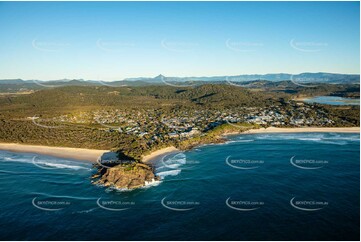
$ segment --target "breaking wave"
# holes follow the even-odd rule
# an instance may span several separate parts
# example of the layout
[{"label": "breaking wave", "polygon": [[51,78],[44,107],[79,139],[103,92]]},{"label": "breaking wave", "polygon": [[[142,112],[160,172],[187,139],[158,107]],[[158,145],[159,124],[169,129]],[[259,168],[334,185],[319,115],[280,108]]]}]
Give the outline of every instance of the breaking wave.
[{"label": "breaking wave", "polygon": [[15,162],[32,164],[35,166],[46,169],[60,169],[81,170],[91,170],[90,164],[88,165],[84,163],[75,161],[65,160],[60,158],[56,159],[57,158],[51,158],[47,159],[43,157],[42,157],[27,155],[24,157],[20,158],[16,155],[7,154],[7,155],[0,157],[0,162]]},{"label": "breaking wave", "polygon": [[160,178],[161,176],[161,179],[165,178],[167,176],[174,176],[178,175],[181,171],[180,169],[176,170],[170,170],[157,173],[155,174],[158,175]]}]

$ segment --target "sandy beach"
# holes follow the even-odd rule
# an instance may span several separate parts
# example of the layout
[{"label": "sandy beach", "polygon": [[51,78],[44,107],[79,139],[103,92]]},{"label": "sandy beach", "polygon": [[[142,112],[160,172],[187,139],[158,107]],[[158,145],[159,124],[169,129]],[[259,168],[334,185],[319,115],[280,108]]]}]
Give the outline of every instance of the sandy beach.
[{"label": "sandy beach", "polygon": [[244,133],[297,133],[318,132],[331,132],[350,133],[360,133],[360,127],[310,127],[290,128],[284,128],[270,127],[268,128],[253,129],[243,132]]},{"label": "sandy beach", "polygon": [[[109,153],[109,150],[101,150],[89,149],[77,148],[57,147],[34,145],[29,145],[13,143],[0,143],[0,150],[5,150],[9,151],[29,153],[33,153],[52,156],[71,159],[94,162],[98,161],[96,160],[105,153]],[[360,127],[311,127],[289,128],[282,128],[270,127],[268,128],[253,129],[240,133],[229,133],[226,135],[245,134],[270,133],[292,133],[327,132],[354,133],[360,133]],[[175,146],[171,146],[153,152],[149,154],[142,157],[142,162],[150,162],[157,159],[159,157],[169,153],[174,153],[180,150],[174,147]]]},{"label": "sandy beach", "polygon": [[110,152],[107,150],[102,150],[88,149],[78,148],[56,147],[47,146],[33,145],[28,145],[13,143],[0,143],[0,150],[4,150],[8,151],[28,153],[33,153],[52,156],[57,157],[71,159],[80,160],[85,161],[96,162],[99,156],[106,152]]},{"label": "sandy beach", "polygon": [[143,156],[142,159],[143,162],[150,162],[156,159],[161,156],[166,154],[176,152],[180,150],[174,147],[175,146],[171,146],[169,147],[158,150],[155,151],[148,155]]}]

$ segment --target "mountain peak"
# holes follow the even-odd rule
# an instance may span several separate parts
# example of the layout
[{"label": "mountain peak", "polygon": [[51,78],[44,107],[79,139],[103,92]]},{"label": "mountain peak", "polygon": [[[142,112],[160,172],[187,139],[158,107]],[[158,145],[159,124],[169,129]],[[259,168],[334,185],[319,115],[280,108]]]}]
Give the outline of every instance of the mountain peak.
[{"label": "mountain peak", "polygon": [[159,79],[160,80],[166,77],[161,74],[160,74],[153,79]]}]

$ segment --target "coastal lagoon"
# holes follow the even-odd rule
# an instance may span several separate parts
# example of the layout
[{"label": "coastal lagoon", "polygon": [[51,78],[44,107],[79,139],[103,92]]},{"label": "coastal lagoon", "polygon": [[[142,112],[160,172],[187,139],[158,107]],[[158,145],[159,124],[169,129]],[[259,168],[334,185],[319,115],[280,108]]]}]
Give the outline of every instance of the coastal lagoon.
[{"label": "coastal lagoon", "polygon": [[182,153],[167,154],[158,159],[155,165],[157,174],[162,177],[162,181],[150,184],[145,188],[129,191],[119,191],[92,185],[89,178],[94,172],[90,163],[62,159],[26,153],[17,153],[0,151],[0,208],[1,240],[8,240],[359,240],[360,185],[359,181],[360,159],[360,134],[328,133],[278,133],[276,134],[249,134],[230,136],[228,143],[202,146]]},{"label": "coastal lagoon", "polygon": [[318,97],[309,98],[304,100],[305,102],[310,103],[316,103],[332,105],[360,105],[360,99],[349,98],[345,98],[336,96],[316,96]]}]

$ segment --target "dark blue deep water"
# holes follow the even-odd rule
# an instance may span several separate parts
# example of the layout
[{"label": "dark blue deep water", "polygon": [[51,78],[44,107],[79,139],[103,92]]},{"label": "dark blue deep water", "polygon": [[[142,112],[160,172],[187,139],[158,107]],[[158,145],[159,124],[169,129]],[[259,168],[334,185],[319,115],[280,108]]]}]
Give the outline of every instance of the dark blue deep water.
[{"label": "dark blue deep water", "polygon": [[359,134],[317,133],[306,134],[253,134],[230,137],[231,141],[225,144],[203,146],[184,153],[168,155],[158,161],[156,165],[158,174],[163,177],[162,182],[145,188],[131,191],[117,191],[91,185],[89,178],[93,172],[90,163],[40,156],[0,151],[0,239],[5,240],[359,240],[360,180],[360,139]]}]

